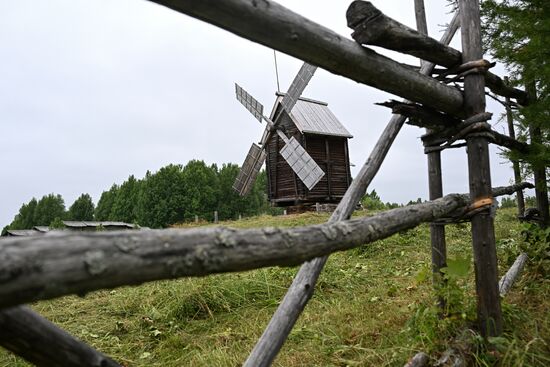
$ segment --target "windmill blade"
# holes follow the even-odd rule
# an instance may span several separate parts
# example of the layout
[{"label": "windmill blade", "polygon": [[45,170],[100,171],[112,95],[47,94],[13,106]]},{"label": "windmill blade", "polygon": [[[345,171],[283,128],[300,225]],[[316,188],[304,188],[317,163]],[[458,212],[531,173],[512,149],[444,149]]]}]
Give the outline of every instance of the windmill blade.
[{"label": "windmill blade", "polygon": [[243,196],[247,195],[251,190],[258,174],[266,158],[266,154],[264,150],[257,145],[253,143],[249,151],[240,171],[233,185],[233,189]]},{"label": "windmill blade", "polygon": [[262,122],[263,114],[263,105],[260,103],[235,82],[235,90],[237,99],[258,121]]},{"label": "windmill blade", "polygon": [[325,174],[313,159],[305,150],[294,137],[291,137],[288,142],[280,151],[280,153],[285,160],[306,186],[310,190],[320,181]]},{"label": "windmill blade", "polygon": [[317,68],[316,66],[311,65],[305,62],[294,79],[287,92],[283,98],[281,104],[287,113],[289,114],[304,90],[308,84]]}]

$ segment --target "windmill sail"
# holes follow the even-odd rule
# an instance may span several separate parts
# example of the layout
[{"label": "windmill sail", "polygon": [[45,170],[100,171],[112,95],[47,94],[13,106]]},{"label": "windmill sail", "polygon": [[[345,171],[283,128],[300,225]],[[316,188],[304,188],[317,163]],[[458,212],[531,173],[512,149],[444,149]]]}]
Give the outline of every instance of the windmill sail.
[{"label": "windmill sail", "polygon": [[286,112],[289,114],[304,90],[308,84],[317,68],[316,66],[311,65],[307,63],[304,63],[290,86],[281,103]]},{"label": "windmill sail", "polygon": [[233,185],[233,189],[237,191],[242,196],[247,195],[251,190],[258,174],[266,158],[266,154],[264,150],[257,145],[253,143]]},{"label": "windmill sail", "polygon": [[321,168],[317,164],[294,137],[291,137],[288,142],[280,151],[281,155],[300,179],[306,186],[310,190],[320,181],[325,174]]},{"label": "windmill sail", "polygon": [[241,87],[235,83],[235,90],[237,99],[258,121],[262,122],[263,114],[263,105],[254,98]]}]

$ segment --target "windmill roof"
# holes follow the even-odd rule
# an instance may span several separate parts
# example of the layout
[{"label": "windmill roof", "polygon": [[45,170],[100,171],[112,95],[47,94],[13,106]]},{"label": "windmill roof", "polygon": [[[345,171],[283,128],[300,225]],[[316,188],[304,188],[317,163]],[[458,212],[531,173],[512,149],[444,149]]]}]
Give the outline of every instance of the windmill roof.
[{"label": "windmill roof", "polygon": [[[353,137],[345,127],[340,122],[328,107],[327,103],[306,98],[300,97],[293,108],[290,116],[296,126],[302,134],[307,133],[312,134],[329,135],[349,138]],[[277,98],[273,114],[281,101],[284,95],[283,93],[277,93]]]}]

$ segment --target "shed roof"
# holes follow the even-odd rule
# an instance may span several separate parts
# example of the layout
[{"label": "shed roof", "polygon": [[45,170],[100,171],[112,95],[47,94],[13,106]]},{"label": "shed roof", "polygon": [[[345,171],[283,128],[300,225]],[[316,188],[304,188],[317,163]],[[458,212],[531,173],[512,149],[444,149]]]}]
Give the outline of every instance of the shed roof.
[{"label": "shed roof", "polygon": [[[340,122],[328,107],[327,103],[306,98],[300,97],[293,108],[290,116],[299,131],[303,134],[305,133],[336,136],[349,138],[353,137],[345,127]],[[271,116],[272,119],[284,95],[283,93],[276,93],[277,97]]]},{"label": "shed roof", "polygon": [[35,231],[46,233],[50,231],[49,227],[47,226],[35,226],[34,225],[33,230],[37,230]]},{"label": "shed roof", "polygon": [[43,232],[40,232],[33,229],[25,229],[23,230],[7,230],[7,234],[11,236],[30,236],[43,235]]},{"label": "shed roof", "polygon": [[124,223],[126,222],[103,221],[63,221],[64,225],[69,228],[85,228],[90,227],[95,228],[100,226],[107,227],[119,227],[132,228],[136,228],[135,224]]}]

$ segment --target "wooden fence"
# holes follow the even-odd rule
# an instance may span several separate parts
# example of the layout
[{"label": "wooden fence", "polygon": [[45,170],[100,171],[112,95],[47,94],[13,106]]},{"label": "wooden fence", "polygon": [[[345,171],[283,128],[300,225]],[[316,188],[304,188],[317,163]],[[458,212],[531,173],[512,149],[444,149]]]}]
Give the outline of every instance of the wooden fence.
[{"label": "wooden fence", "polygon": [[[398,115],[394,115],[342,200],[326,224],[287,229],[269,228],[238,230],[223,228],[201,228],[189,230],[155,230],[143,232],[116,232],[51,235],[3,240],[0,246],[0,345],[40,366],[119,366],[116,362],[81,342],[21,304],[34,301],[163,279],[238,271],[275,265],[284,266],[303,264],[265,331],[244,364],[248,366],[270,366],[311,296],[328,255],[387,237],[397,232],[427,222],[431,222],[433,271],[436,275],[446,262],[444,223],[460,219],[471,220],[478,301],[479,330],[486,336],[498,335],[502,329],[493,220],[490,210],[494,196],[514,193],[531,185],[521,184],[492,190],[489,166],[488,143],[503,145],[511,149],[526,150],[529,146],[495,132],[487,122],[491,116],[485,112],[485,83],[494,94],[523,105],[529,101],[524,91],[510,87],[488,70],[492,64],[482,59],[478,0],[461,0],[459,9],[440,42],[427,37],[422,0],[415,0],[419,32],[408,28],[385,15],[368,2],[354,0],[347,12],[348,23],[354,30],[355,43],[271,1],[241,0],[152,0],[157,3],[225,29],[240,36],[296,57],[334,73],[397,95],[407,100],[388,104]],[[377,172],[401,127],[406,121],[428,129],[423,139],[429,163],[430,202],[391,210],[372,217],[349,220],[351,213]],[[468,145],[470,195],[442,195],[440,154],[442,150]],[[424,60],[420,69],[399,63],[364,46],[369,44],[409,53]],[[447,46],[462,23],[462,53]],[[434,79],[434,63],[443,67]]]}]

